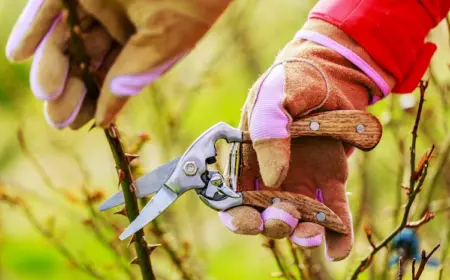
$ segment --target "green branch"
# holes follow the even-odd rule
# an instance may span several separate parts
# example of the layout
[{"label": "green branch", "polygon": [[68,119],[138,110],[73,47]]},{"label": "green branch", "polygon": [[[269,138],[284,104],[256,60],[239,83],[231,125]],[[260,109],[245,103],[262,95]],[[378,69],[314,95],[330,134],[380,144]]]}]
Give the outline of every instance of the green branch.
[{"label": "green branch", "polygon": [[[82,72],[82,77],[88,91],[87,96],[93,100],[97,100],[99,93],[99,88],[95,80],[89,72],[90,58],[87,54],[82,38],[80,36],[81,32],[79,22],[76,11],[78,4],[76,0],[61,0],[65,10],[64,12],[71,32],[70,44],[71,54],[78,65]],[[117,129],[113,123],[109,128],[104,130],[106,137],[111,149],[119,176],[119,180],[125,199],[126,213],[130,223],[139,215],[138,203],[134,191],[133,180],[128,159],[125,152]],[[145,280],[151,280],[155,279],[154,273],[151,265],[148,245],[145,239],[144,232],[142,229],[135,233],[135,247],[142,277]]]}]

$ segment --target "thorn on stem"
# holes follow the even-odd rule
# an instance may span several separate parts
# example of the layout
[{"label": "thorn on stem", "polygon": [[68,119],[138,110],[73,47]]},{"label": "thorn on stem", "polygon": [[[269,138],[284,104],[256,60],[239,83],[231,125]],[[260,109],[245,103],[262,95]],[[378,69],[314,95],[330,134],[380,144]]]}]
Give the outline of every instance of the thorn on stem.
[{"label": "thorn on stem", "polygon": [[120,185],[125,178],[125,172],[121,169],[116,167],[117,172],[118,176],[118,185]]},{"label": "thorn on stem", "polygon": [[126,214],[128,214],[126,209],[125,207],[120,210],[116,212],[114,212],[114,214],[121,215],[125,216],[125,217],[129,216]]},{"label": "thorn on stem", "polygon": [[134,257],[130,262],[130,264],[139,264],[139,260],[138,257]]},{"label": "thorn on stem", "polygon": [[131,239],[129,241],[127,245],[128,248],[132,243],[134,243],[136,240],[136,236],[137,235],[133,234]]},{"label": "thorn on stem", "polygon": [[93,129],[97,128],[97,124],[96,123],[92,123],[94,124],[89,128],[88,132],[92,131]]},{"label": "thorn on stem", "polygon": [[148,244],[147,247],[149,256],[150,254],[151,256],[151,253],[158,247],[162,245],[160,244]]},{"label": "thorn on stem", "polygon": [[139,155],[135,154],[133,154],[125,153],[126,156],[129,163],[130,163],[135,159],[139,158]]}]

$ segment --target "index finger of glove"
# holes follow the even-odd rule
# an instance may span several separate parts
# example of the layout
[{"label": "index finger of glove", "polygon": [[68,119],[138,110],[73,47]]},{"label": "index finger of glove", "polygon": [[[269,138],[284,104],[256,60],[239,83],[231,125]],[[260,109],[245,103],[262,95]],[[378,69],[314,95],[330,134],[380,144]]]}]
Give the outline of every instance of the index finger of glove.
[{"label": "index finger of glove", "polygon": [[32,56],[36,50],[41,41],[49,31],[53,23],[62,11],[61,0],[29,0],[26,6],[19,17],[8,39],[6,47],[6,55],[9,60],[14,61],[22,61]]},{"label": "index finger of glove", "polygon": [[331,181],[324,190],[324,203],[339,216],[348,229],[348,234],[342,234],[327,229],[325,230],[326,250],[325,254],[328,259],[332,261],[338,261],[346,258],[350,253],[352,249],[354,236],[353,229],[352,217],[344,187],[338,181],[334,186]]},{"label": "index finger of glove", "polygon": [[190,19],[180,16],[175,22],[167,22],[168,25],[175,25],[170,28],[162,23],[167,32],[160,32],[160,22],[156,21],[132,36],[124,47],[109,71],[101,91],[97,107],[96,116],[96,123],[100,126],[108,126],[125,104],[129,97],[139,94],[143,89],[161,76],[175,65],[193,46],[204,34],[206,26]]}]

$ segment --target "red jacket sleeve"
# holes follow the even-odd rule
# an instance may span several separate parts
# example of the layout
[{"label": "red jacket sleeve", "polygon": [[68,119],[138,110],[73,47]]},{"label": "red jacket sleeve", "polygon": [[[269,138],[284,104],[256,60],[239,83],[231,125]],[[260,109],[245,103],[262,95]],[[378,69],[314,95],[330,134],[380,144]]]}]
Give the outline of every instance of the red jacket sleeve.
[{"label": "red jacket sleeve", "polygon": [[424,74],[436,49],[436,45],[425,41],[427,35],[447,14],[450,8],[450,0],[320,0],[311,11],[309,17],[323,20],[337,26],[345,32],[367,51],[378,65],[395,77],[396,85],[391,92],[398,93],[407,93],[413,91],[417,86]]}]

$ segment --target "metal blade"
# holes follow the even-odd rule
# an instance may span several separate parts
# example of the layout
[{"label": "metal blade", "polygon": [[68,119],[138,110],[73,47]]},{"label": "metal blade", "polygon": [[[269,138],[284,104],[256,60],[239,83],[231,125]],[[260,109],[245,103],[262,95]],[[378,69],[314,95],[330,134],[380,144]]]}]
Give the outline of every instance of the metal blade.
[{"label": "metal blade", "polygon": [[152,221],[157,217],[175,201],[179,196],[170,189],[164,185],[156,194],[151,200],[142,210],[138,216],[125,230],[120,236],[120,240],[123,240],[132,235],[139,230]]},{"label": "metal blade", "polygon": [[[137,198],[141,198],[147,196],[156,192],[163,186],[174,171],[181,157],[175,159],[142,176],[135,181],[136,194]],[[99,210],[104,211],[109,209],[120,205],[125,203],[123,192],[119,191],[112,196],[102,204],[100,205]]]}]

